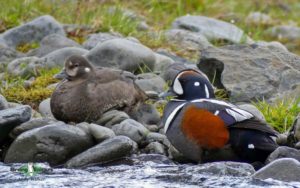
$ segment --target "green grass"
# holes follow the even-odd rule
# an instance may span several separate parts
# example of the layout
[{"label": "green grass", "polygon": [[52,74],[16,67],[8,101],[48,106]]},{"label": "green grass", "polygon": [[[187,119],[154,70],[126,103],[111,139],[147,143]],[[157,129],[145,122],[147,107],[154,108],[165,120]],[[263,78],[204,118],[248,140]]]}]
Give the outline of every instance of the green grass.
[{"label": "green grass", "polygon": [[300,105],[299,107],[300,101],[300,97],[297,99],[288,99],[276,101],[274,104],[270,104],[264,100],[252,103],[264,114],[267,122],[271,125],[278,131],[282,133],[286,132],[292,125],[297,116],[300,112]]}]

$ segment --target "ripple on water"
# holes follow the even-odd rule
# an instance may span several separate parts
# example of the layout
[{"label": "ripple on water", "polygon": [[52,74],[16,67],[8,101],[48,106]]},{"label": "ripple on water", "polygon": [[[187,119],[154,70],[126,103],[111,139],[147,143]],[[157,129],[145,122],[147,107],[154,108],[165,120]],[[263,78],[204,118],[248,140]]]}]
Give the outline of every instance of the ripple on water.
[{"label": "ripple on water", "polygon": [[[27,176],[15,171],[12,171],[10,166],[0,163],[0,187],[10,188],[37,187],[49,188],[68,187],[83,187],[87,188],[92,187],[101,187],[109,188],[122,187],[143,188],[172,187],[177,188],[210,187],[220,187],[225,188],[229,187],[254,188],[262,187],[271,188],[282,187],[291,188],[300,187],[300,182],[283,182],[270,179],[268,180],[255,180],[248,177],[238,177],[219,175],[212,175],[198,172],[197,166],[185,165],[164,165],[148,162],[142,165],[124,165],[104,167],[90,167],[83,170],[75,169],[64,169],[64,168],[48,170],[40,174],[30,177]],[[22,163],[14,166],[16,168],[22,166]]]}]

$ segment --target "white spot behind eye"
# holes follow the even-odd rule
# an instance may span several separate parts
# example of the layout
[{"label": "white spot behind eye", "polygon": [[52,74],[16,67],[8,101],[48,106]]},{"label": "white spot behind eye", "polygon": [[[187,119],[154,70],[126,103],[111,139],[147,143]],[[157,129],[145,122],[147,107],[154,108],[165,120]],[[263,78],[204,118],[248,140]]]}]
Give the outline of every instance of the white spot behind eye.
[{"label": "white spot behind eye", "polygon": [[83,70],[85,70],[85,72],[90,72],[90,68],[87,67]]},{"label": "white spot behind eye", "polygon": [[248,149],[254,149],[256,147],[252,144],[248,144]]},{"label": "white spot behind eye", "polygon": [[195,82],[194,85],[195,86],[199,86],[201,84],[199,82]]}]

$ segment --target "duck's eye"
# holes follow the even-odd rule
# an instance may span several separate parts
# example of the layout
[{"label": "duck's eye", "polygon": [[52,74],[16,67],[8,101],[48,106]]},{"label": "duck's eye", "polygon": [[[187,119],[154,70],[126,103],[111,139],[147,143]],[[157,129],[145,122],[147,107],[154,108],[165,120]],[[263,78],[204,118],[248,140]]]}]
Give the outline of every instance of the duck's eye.
[{"label": "duck's eye", "polygon": [[80,65],[76,64],[75,63],[74,67],[78,67]]},{"label": "duck's eye", "polygon": [[194,82],[194,86],[199,86],[201,84],[198,82]]}]

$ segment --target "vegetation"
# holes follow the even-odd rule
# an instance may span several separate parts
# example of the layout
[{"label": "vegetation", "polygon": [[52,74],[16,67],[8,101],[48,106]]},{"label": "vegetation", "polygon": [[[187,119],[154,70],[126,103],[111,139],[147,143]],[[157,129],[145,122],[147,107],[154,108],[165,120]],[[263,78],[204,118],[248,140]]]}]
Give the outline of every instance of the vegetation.
[{"label": "vegetation", "polygon": [[[196,61],[199,53],[193,50],[182,50],[180,46],[174,46],[168,43],[162,33],[163,30],[170,28],[172,23],[176,18],[187,14],[208,16],[233,23],[245,31],[252,39],[269,41],[274,39],[267,35],[263,32],[274,25],[289,24],[292,22],[296,25],[300,23],[300,5],[298,0],[288,0],[284,1],[272,0],[267,0],[263,1],[259,0],[246,1],[238,0],[132,0],[128,1],[122,0],[27,0],[11,0],[7,1],[1,0],[0,5],[1,9],[0,14],[0,33],[8,29],[14,27],[31,20],[39,16],[47,14],[51,15],[61,23],[86,25],[88,29],[81,29],[67,33],[69,37],[80,43],[84,42],[88,34],[98,32],[118,32],[125,36],[132,36],[137,38],[145,45],[153,49],[163,48],[173,52],[180,56]],[[43,71],[28,88],[24,87],[24,79],[5,76],[5,82],[0,83],[1,93],[10,101],[31,104],[35,106],[43,99],[49,97],[52,90],[45,87],[48,85],[57,81],[51,77],[58,72],[57,68],[49,71]],[[271,105],[264,101],[254,103],[263,113],[269,123],[275,127],[278,131],[283,132],[288,129],[296,115],[300,112],[298,104],[300,99],[289,100],[281,101]],[[267,24],[253,25],[247,24],[245,20],[249,13],[258,11],[270,15],[273,21]],[[33,44],[22,44],[17,47],[17,50],[25,53],[32,49],[40,47],[35,43]],[[149,26],[149,31],[142,31],[138,29],[140,20],[144,20]],[[300,53],[300,41],[294,41],[291,50],[296,53]],[[221,98],[226,98],[226,92],[219,90],[215,94]],[[215,41],[214,45],[223,45],[223,41]],[[140,67],[142,72],[147,67]],[[280,41],[287,44],[291,41]]]}]

